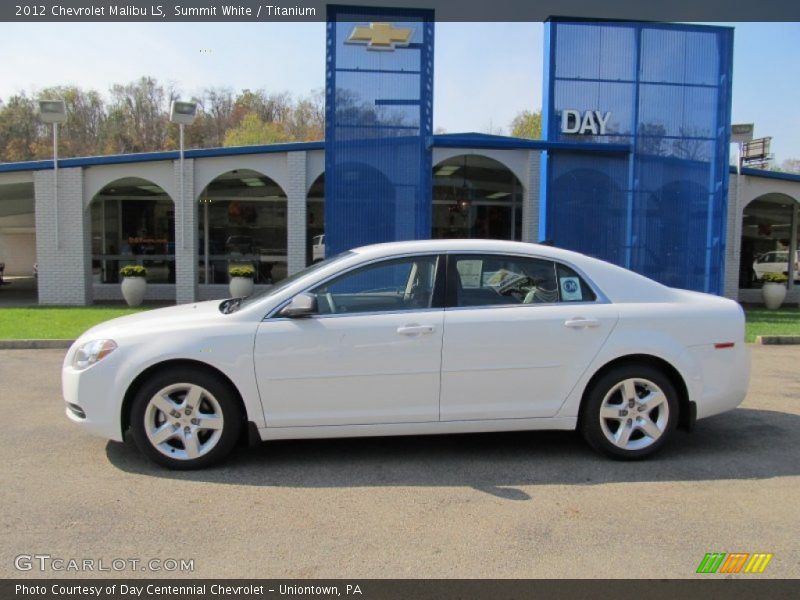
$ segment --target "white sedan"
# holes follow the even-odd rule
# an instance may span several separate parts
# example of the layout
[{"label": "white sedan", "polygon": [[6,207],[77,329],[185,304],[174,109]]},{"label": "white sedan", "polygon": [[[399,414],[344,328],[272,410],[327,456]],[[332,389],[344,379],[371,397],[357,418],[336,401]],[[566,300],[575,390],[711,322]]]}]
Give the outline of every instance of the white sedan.
[{"label": "white sedan", "polygon": [[614,458],[637,459],[652,454],[666,443],[677,426],[690,429],[696,420],[734,409],[745,398],[749,377],[749,352],[744,343],[744,311],[732,300],[667,287],[629,271],[577,253],[540,245],[486,240],[437,240],[382,244],[355,249],[319,263],[275,285],[264,295],[170,307],[112,320],[85,332],[67,352],[61,378],[68,417],[88,431],[119,442],[129,430],[141,451],[159,464],[180,469],[204,467],[226,456],[245,434],[252,440],[427,434],[549,429],[580,430],[590,446]]}]

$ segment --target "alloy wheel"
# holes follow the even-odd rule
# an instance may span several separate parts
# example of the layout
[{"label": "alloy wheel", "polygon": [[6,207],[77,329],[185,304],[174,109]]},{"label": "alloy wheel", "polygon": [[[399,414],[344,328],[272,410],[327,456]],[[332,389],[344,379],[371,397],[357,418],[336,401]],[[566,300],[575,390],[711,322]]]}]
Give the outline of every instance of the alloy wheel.
[{"label": "alloy wheel", "polygon": [[167,457],[180,460],[192,460],[204,456],[216,447],[222,435],[224,423],[223,413],[220,404],[213,394],[200,385],[187,383],[176,383],[163,388],[150,398],[145,411],[144,419],[145,431],[148,439],[154,448]]},{"label": "alloy wheel", "polygon": [[618,448],[625,450],[639,450],[649,447],[662,437],[669,423],[669,404],[666,396],[660,387],[650,380],[642,378],[629,378],[621,381],[610,389],[603,399],[600,407],[599,418],[602,432],[608,441]]}]

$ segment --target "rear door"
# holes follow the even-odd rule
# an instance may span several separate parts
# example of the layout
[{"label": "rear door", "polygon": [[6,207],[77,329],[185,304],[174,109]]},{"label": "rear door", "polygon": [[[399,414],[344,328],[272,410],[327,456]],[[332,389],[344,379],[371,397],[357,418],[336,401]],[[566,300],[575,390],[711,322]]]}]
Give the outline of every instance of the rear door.
[{"label": "rear door", "polygon": [[579,378],[599,351],[617,322],[618,314],[614,305],[602,301],[584,279],[570,267],[539,258],[483,254],[465,254],[448,256],[448,294],[444,320],[440,417],[442,421],[554,417]]}]

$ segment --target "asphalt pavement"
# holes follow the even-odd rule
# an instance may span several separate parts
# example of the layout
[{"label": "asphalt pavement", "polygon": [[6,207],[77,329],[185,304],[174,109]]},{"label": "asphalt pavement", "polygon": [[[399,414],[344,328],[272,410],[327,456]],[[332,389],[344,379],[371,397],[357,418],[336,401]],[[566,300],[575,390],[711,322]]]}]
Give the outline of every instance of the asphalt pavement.
[{"label": "asphalt pavement", "polygon": [[[699,422],[694,433],[677,432],[671,444],[654,459],[633,463],[614,462],[594,454],[574,432],[556,432],[276,442],[238,450],[225,464],[207,471],[175,473],[146,462],[131,443],[113,443],[85,434],[64,416],[59,380],[63,350],[0,350],[0,407],[6,416],[0,443],[0,501],[1,511],[0,577],[121,577],[408,578],[574,578],[692,578],[706,552],[766,552],[774,555],[764,574],[732,577],[800,577],[800,377],[800,346],[754,346],[751,391],[741,409]],[[71,560],[93,560],[94,571],[53,570],[54,558],[67,570]],[[169,559],[193,561],[193,572],[163,571]],[[114,560],[127,561],[121,570],[97,572],[99,564],[111,569]],[[162,561],[161,572],[141,570],[152,559]],[[50,559],[18,558],[46,554]]]}]

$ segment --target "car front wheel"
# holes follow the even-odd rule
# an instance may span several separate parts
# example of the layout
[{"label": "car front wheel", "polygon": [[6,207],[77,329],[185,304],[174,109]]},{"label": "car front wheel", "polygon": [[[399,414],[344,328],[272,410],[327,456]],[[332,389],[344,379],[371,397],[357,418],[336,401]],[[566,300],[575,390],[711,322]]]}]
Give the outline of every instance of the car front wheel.
[{"label": "car front wheel", "polygon": [[582,409],[580,420],[580,428],[584,437],[593,448],[616,459],[640,459],[655,453],[666,443],[676,426],[679,408],[677,393],[671,381],[661,371],[646,365],[629,365],[616,368],[603,375],[591,389]]},{"label": "car front wheel", "polygon": [[238,402],[229,386],[215,376],[198,370],[185,368],[161,372],[140,387],[133,401],[130,420],[133,437],[139,449],[152,460],[168,468],[186,470],[206,467],[224,458],[233,448],[241,431],[242,413]]}]

